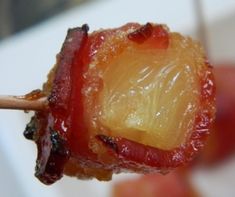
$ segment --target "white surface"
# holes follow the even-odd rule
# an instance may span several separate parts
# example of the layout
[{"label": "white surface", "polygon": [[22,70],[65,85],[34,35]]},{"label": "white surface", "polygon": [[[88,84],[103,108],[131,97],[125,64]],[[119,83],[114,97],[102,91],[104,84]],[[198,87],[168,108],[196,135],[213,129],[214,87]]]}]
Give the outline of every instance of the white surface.
[{"label": "white surface", "polygon": [[[212,64],[214,62],[226,62],[230,61],[235,62],[235,48],[234,44],[235,26],[235,1],[233,0],[227,0],[223,1],[219,0],[206,0],[204,4],[204,11],[208,26],[207,30],[208,36],[208,43],[210,51],[210,56],[212,60]],[[210,8],[212,7],[213,9]]]},{"label": "white surface", "polygon": [[[46,75],[51,67],[55,62],[55,56],[59,51],[67,31],[68,27],[79,26],[84,23],[88,23],[92,30],[103,27],[115,27],[131,21],[145,23],[148,21],[168,24],[171,30],[185,33],[190,32],[195,28],[195,18],[193,8],[192,0],[179,0],[175,1],[169,0],[146,0],[142,1],[130,0],[100,0],[85,4],[81,7],[76,8],[17,35],[0,43],[0,94],[23,94],[37,88],[45,81]],[[107,183],[95,181],[80,181],[66,177],[52,186],[44,186],[33,176],[36,156],[36,149],[34,144],[24,139],[22,133],[30,115],[14,111],[0,111],[0,186],[1,196],[10,197],[20,196],[31,197],[29,196],[42,197],[85,196],[108,197],[110,186],[112,182]],[[235,0],[216,1],[212,0],[205,1],[207,15],[209,16],[207,23],[214,24],[222,18],[230,17],[235,10]],[[213,195],[213,187],[216,187],[217,193],[222,194],[225,189],[218,187],[221,180],[217,178],[209,184],[201,173],[195,177],[195,181],[202,190],[208,197]],[[225,196],[232,196],[235,192],[235,187],[230,185]],[[211,33],[210,43],[216,43],[218,34]],[[211,49],[214,57],[222,53],[217,49]],[[231,172],[230,176],[234,177],[235,167],[234,163],[230,167]],[[234,52],[234,40],[228,45]],[[218,44],[210,44],[210,47],[218,46]],[[229,23],[234,24],[233,20]],[[216,25],[212,27],[218,28]]]},{"label": "white surface", "polygon": [[194,172],[193,181],[196,185],[199,190],[203,195],[203,197],[234,197],[235,195],[235,181],[234,183],[235,175],[234,171],[235,169],[235,158],[232,158],[232,159],[228,161],[222,165],[216,168],[210,169],[199,169]]}]

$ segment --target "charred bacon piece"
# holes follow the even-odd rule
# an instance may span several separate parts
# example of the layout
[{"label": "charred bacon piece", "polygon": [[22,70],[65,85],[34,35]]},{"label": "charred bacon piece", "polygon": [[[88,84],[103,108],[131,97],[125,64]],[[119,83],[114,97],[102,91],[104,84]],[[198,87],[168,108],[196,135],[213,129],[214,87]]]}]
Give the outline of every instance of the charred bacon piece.
[{"label": "charred bacon piece", "polygon": [[44,184],[51,184],[65,174],[83,179],[94,178],[101,180],[110,180],[113,173],[118,173],[122,171],[145,172],[160,172],[183,165],[191,160],[202,147],[214,117],[215,110],[214,106],[215,90],[212,68],[205,60],[205,55],[200,45],[192,40],[177,33],[170,33],[166,26],[148,23],[144,25],[130,23],[119,28],[96,31],[88,35],[88,25],[69,30],[61,51],[58,55],[56,65],[49,74],[48,82],[44,86],[42,93],[47,95],[49,105],[45,110],[37,112],[25,132],[26,136],[35,140],[38,148],[36,175]]}]

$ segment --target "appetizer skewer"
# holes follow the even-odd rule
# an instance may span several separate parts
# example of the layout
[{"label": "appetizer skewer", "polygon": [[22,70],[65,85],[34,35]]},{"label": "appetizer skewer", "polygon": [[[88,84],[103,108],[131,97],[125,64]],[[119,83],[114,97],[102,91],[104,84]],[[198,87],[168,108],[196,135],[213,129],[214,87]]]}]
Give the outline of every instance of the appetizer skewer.
[{"label": "appetizer skewer", "polygon": [[44,184],[51,184],[61,178],[63,174],[74,176],[83,179],[96,178],[100,180],[110,180],[113,173],[119,173],[125,171],[144,173],[153,172],[164,172],[185,164],[192,160],[202,147],[207,136],[215,115],[215,89],[212,68],[206,60],[204,52],[199,43],[177,33],[170,33],[166,25],[157,25],[149,23],[142,25],[135,23],[130,23],[119,28],[96,31],[88,35],[88,25],[69,30],[60,53],[57,57],[57,63],[48,76],[48,80],[41,91],[36,91],[26,96],[26,100],[33,100],[39,104],[34,116],[28,124],[24,133],[25,137],[36,142],[38,150],[38,155],[36,165],[36,175]]}]

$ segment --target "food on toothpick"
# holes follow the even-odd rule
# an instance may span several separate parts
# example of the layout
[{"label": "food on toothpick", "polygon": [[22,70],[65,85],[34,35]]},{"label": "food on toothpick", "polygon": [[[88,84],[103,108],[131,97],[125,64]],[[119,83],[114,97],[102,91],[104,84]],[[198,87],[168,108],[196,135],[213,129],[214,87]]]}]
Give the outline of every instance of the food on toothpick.
[{"label": "food on toothpick", "polygon": [[48,75],[48,80],[44,85],[42,91],[35,91],[26,96],[27,101],[40,98],[40,105],[32,105],[29,109],[36,109],[35,115],[33,116],[24,133],[25,137],[36,142],[38,150],[35,175],[45,184],[51,184],[61,178],[64,174],[84,179],[96,178],[100,180],[110,180],[113,173],[119,173],[125,171],[141,173],[156,172],[161,172],[165,173],[169,170],[183,165],[191,161],[202,148],[214,118],[215,110],[215,85],[211,67],[207,61],[203,50],[199,43],[177,33],[171,33],[165,25],[161,25],[149,23],[142,25],[135,23],[129,23],[121,27],[113,29],[104,29],[88,34],[88,25],[76,28],[69,29],[61,51],[57,56],[57,63]]}]

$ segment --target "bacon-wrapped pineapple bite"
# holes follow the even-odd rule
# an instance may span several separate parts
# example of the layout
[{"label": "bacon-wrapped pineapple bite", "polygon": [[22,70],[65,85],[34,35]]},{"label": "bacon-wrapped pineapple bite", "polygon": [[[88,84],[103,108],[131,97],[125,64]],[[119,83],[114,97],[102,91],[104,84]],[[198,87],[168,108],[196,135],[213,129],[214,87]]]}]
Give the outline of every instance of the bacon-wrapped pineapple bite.
[{"label": "bacon-wrapped pineapple bite", "polygon": [[38,153],[36,175],[43,183],[50,184],[56,181],[64,174],[84,179],[95,177],[100,180],[110,180],[113,173],[118,173],[122,171],[127,171],[144,173],[165,171],[182,165],[190,161],[202,147],[214,117],[215,110],[214,106],[215,90],[212,68],[206,61],[204,52],[200,45],[188,37],[184,37],[177,33],[170,33],[165,25],[130,23],[119,28],[96,31],[88,35],[88,25],[69,30],[61,51],[57,57],[57,63],[50,73],[48,81],[44,86],[42,94],[48,96],[48,106],[46,110],[37,112],[28,125],[24,134],[27,138],[32,139],[37,143]]}]

